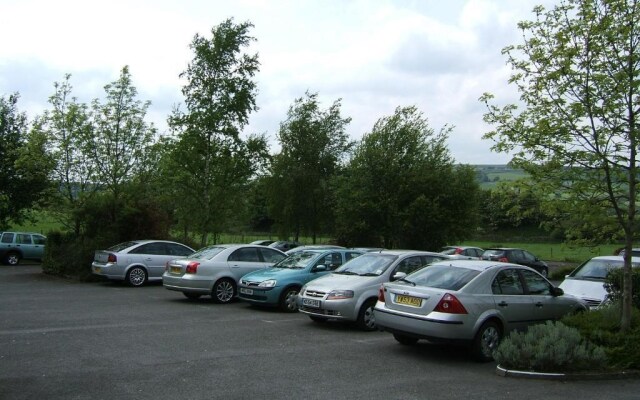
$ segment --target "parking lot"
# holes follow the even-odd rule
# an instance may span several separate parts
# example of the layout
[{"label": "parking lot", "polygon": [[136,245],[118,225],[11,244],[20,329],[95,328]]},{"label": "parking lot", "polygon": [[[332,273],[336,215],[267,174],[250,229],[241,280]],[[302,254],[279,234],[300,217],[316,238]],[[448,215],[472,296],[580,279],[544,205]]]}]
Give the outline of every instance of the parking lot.
[{"label": "parking lot", "polygon": [[166,290],[159,284],[136,288],[109,282],[84,283],[43,275],[38,265],[0,266],[0,399],[313,399],[600,399],[604,398],[637,399],[640,392],[640,380],[584,381],[564,382],[500,377],[495,374],[495,363],[480,364],[471,360],[464,348],[432,345],[422,342],[413,347],[400,346],[388,333],[362,332],[349,325],[336,323],[316,324],[304,315],[254,308],[240,302],[220,306],[205,299],[190,302],[179,293]]}]

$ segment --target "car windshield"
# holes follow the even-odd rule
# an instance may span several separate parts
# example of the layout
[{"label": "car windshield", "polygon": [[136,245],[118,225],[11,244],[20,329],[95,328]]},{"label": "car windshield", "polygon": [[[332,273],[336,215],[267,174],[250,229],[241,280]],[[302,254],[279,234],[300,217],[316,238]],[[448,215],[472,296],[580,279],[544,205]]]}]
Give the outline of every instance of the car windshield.
[{"label": "car windshield", "polygon": [[199,250],[188,257],[190,259],[210,260],[215,256],[227,248],[223,247],[217,246],[210,246]]},{"label": "car windshield", "polygon": [[472,269],[447,266],[429,266],[406,276],[404,281],[408,281],[418,286],[423,286],[456,291],[461,289],[482,271]]},{"label": "car windshield", "polygon": [[319,253],[308,251],[300,251],[290,255],[286,258],[274,265],[274,268],[293,269],[304,269],[308,264],[311,258],[315,257]]},{"label": "car windshield", "polygon": [[107,248],[108,251],[117,252],[121,251],[125,249],[133,246],[137,244],[138,244],[138,242],[132,241],[128,241],[126,242],[120,243],[111,247]]},{"label": "car windshield", "polygon": [[355,258],[335,270],[334,273],[351,275],[378,276],[384,273],[397,258],[397,256],[376,253],[374,254],[365,254]]},{"label": "car windshield", "polygon": [[[612,269],[623,267],[623,261],[621,260],[591,259],[576,269],[569,275],[571,278],[582,279],[588,279],[605,280],[608,272]],[[638,263],[634,263],[632,267],[638,267]]]}]

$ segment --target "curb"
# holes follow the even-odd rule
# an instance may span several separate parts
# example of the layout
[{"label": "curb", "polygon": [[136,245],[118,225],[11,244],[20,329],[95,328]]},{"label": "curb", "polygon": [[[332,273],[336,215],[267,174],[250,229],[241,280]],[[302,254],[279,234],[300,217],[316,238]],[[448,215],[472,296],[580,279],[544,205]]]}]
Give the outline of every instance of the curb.
[{"label": "curb", "polygon": [[608,380],[640,378],[640,371],[597,372],[569,373],[548,373],[527,371],[511,370],[506,369],[498,365],[496,368],[496,374],[503,377],[523,378],[547,380],[572,381],[589,380]]}]

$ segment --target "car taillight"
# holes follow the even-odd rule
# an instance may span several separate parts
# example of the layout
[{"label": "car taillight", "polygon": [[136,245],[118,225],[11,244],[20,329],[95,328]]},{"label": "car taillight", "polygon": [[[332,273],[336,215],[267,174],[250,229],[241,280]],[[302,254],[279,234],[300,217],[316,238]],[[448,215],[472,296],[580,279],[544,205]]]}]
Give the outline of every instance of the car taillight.
[{"label": "car taillight", "polygon": [[382,284],[379,289],[379,291],[378,300],[384,303],[385,302],[384,293],[384,287]]},{"label": "car taillight", "polygon": [[442,298],[435,308],[434,311],[438,312],[454,314],[467,314],[466,310],[460,301],[454,296],[448,293],[442,297]]},{"label": "car taillight", "polygon": [[111,263],[115,263],[117,262],[117,258],[115,254],[110,253],[108,256],[108,257],[107,261]]},{"label": "car taillight", "polygon": [[509,262],[508,258],[506,257],[502,257],[498,259],[499,262],[503,262],[505,263]]},{"label": "car taillight", "polygon": [[191,262],[187,265],[185,273],[188,273],[193,274],[197,273],[197,269],[200,263],[198,262]]},{"label": "car taillight", "polygon": [[456,254],[460,254],[464,251],[460,248],[456,248],[455,253]]}]

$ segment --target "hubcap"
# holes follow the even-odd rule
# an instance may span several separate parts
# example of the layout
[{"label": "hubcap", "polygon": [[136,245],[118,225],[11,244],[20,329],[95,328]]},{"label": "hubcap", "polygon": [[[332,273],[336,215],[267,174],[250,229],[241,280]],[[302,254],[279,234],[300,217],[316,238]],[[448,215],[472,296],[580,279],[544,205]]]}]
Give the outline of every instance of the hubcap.
[{"label": "hubcap", "polygon": [[364,323],[367,328],[372,329],[375,327],[375,317],[373,311],[373,306],[371,306],[366,309],[364,313],[363,320]]},{"label": "hubcap", "polygon": [[232,299],[234,290],[232,285],[229,281],[224,281],[219,283],[216,287],[216,297],[219,301],[224,303],[228,302]]},{"label": "hubcap", "polygon": [[285,299],[285,302],[287,310],[292,311],[296,311],[297,309],[297,305],[296,300],[298,291],[291,291],[287,292]]},{"label": "hubcap", "polygon": [[19,259],[17,255],[13,254],[9,256],[8,256],[7,260],[8,264],[13,265],[17,265],[19,261]]},{"label": "hubcap", "polygon": [[140,268],[134,268],[130,273],[130,281],[132,285],[137,286],[141,285],[144,283],[146,276],[145,271]]},{"label": "hubcap", "polygon": [[500,335],[498,330],[495,327],[491,326],[484,330],[482,337],[482,353],[486,356],[490,357],[493,355],[493,351],[497,348],[500,340]]}]

